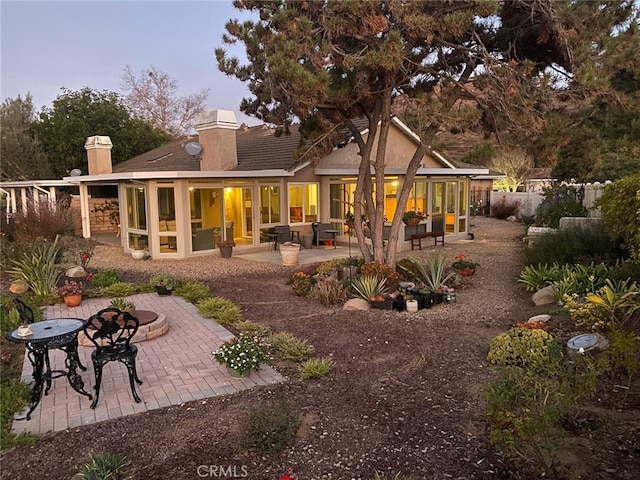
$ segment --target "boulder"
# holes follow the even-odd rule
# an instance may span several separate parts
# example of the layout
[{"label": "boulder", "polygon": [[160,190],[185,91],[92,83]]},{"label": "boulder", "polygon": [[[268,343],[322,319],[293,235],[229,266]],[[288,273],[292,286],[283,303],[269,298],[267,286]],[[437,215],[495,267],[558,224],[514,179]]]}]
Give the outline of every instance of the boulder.
[{"label": "boulder", "polygon": [[517,217],[513,215],[512,215],[508,217],[507,218],[506,220],[510,222],[517,222]]},{"label": "boulder", "polygon": [[547,314],[541,314],[532,317],[528,319],[527,323],[534,323],[541,322],[545,323],[549,321],[551,318],[551,316]]},{"label": "boulder", "polygon": [[537,306],[552,304],[556,302],[553,289],[551,286],[547,286],[535,292],[532,298],[533,303]]},{"label": "boulder", "polygon": [[81,266],[70,267],[66,272],[66,277],[77,278],[86,277],[87,273],[85,269]]},{"label": "boulder", "polygon": [[364,311],[370,309],[370,303],[365,300],[361,298],[354,298],[347,301],[344,306],[342,310],[355,311]]},{"label": "boulder", "polygon": [[10,293],[14,294],[15,295],[21,295],[25,294],[28,290],[29,288],[27,284],[24,280],[16,280],[11,283],[11,284],[9,288]]}]

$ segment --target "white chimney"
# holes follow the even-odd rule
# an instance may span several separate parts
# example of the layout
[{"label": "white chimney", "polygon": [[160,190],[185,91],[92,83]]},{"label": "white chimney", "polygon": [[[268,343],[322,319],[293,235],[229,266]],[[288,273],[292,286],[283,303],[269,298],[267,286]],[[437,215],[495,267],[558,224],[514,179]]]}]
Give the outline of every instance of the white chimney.
[{"label": "white chimney", "polygon": [[199,142],[203,148],[201,155],[201,160],[200,169],[203,171],[216,171],[227,170],[237,166],[236,130],[239,128],[233,111],[215,110],[200,114],[195,127],[199,136]]},{"label": "white chimney", "polygon": [[94,175],[112,173],[112,160],[111,155],[112,143],[109,136],[95,136],[88,137],[85,143],[85,149],[87,150],[88,164],[88,175]]}]

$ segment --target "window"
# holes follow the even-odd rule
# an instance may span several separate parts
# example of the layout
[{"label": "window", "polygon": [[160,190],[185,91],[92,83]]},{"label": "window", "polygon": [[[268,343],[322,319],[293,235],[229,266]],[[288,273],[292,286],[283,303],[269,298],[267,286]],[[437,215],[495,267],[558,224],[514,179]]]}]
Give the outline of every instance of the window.
[{"label": "window", "polygon": [[310,223],[318,220],[318,184],[315,183],[311,184],[289,184],[289,223]]},{"label": "window", "polygon": [[281,195],[281,191],[280,187],[276,185],[270,186],[260,186],[260,224],[273,224],[281,222],[280,205]]},{"label": "window", "polygon": [[146,210],[145,189],[142,187],[135,188],[129,187],[126,189],[127,195],[127,226],[131,229],[146,230]]}]

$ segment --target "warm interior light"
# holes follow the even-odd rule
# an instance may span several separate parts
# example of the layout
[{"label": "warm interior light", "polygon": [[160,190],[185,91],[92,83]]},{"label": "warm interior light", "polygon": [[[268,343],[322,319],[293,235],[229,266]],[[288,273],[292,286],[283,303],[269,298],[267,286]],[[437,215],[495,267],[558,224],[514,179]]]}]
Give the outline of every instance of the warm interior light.
[{"label": "warm interior light", "polygon": [[394,181],[392,181],[392,186],[397,187],[398,185],[398,181],[396,180]]},{"label": "warm interior light", "polygon": [[225,190],[226,193],[231,193],[232,189],[231,187],[226,187]]}]

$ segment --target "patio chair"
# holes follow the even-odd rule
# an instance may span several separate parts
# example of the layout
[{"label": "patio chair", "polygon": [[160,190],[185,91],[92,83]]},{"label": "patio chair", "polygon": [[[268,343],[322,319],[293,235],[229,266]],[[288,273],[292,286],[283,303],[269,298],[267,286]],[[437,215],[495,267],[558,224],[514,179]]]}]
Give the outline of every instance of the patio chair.
[{"label": "patio chair", "polygon": [[316,247],[320,245],[320,242],[331,241],[335,249],[336,246],[336,236],[338,232],[337,230],[333,229],[333,225],[330,223],[325,223],[317,222],[312,224],[313,232],[314,230],[315,239],[314,244],[315,242]]},{"label": "patio chair", "polygon": [[83,329],[86,336],[96,347],[91,356],[95,375],[95,396],[91,405],[92,409],[96,407],[99,398],[103,367],[107,362],[116,361],[124,364],[127,368],[132,395],[137,404],[141,401],[136,391],[134,382],[142,383],[137,374],[136,367],[136,358],[138,349],[135,345],[131,344],[131,340],[138,330],[139,324],[138,319],[127,312],[112,308],[105,308],[89,318]]},{"label": "patio chair", "polygon": [[293,236],[289,226],[287,225],[280,226],[275,226],[274,229],[276,247],[277,249],[277,245],[293,240]]}]

